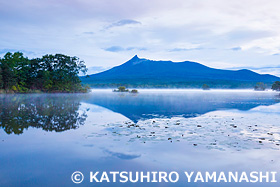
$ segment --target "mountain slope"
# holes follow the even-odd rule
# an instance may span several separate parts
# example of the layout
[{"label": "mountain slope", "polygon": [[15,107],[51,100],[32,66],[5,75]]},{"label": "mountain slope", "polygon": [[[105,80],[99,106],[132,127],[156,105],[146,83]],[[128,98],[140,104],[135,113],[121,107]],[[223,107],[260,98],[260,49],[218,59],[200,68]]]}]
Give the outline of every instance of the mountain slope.
[{"label": "mountain slope", "polygon": [[103,72],[91,75],[88,78],[82,77],[82,81],[91,85],[92,86],[103,87],[105,86],[128,85],[136,87],[171,87],[175,86],[182,87],[200,87],[204,83],[210,84],[213,87],[226,87],[230,88],[239,87],[251,87],[257,82],[264,82],[270,86],[275,81],[280,80],[280,78],[272,75],[262,75],[249,70],[239,70],[235,71],[231,70],[225,70],[210,68],[199,63],[187,61],[183,62],[161,61],[154,61],[146,59],[140,59],[137,55],[125,63]]}]

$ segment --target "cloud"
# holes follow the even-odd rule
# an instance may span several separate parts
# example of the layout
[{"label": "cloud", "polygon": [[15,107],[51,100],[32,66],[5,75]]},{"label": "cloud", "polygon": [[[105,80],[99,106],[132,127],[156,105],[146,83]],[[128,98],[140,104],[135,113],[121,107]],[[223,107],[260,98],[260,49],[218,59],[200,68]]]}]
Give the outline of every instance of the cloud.
[{"label": "cloud", "polygon": [[238,28],[224,34],[231,40],[236,41],[249,41],[257,39],[265,38],[270,37],[275,35],[276,34],[272,31],[263,30],[259,29],[242,29]]},{"label": "cloud", "polygon": [[105,51],[114,52],[129,51],[135,50],[139,51],[143,51],[147,50],[147,48],[141,47],[130,47],[124,48],[120,46],[112,46],[104,49]]},{"label": "cloud", "polygon": [[230,49],[234,51],[239,51],[243,49],[240,47],[234,47]]},{"label": "cloud", "polygon": [[199,50],[203,50],[203,48],[202,47],[199,47],[195,48],[174,48],[167,51],[171,52],[175,52],[188,51]]},{"label": "cloud", "polygon": [[272,69],[280,69],[280,68],[279,64],[278,66],[268,66],[258,67],[250,66],[244,67],[241,69],[246,69],[257,70]]},{"label": "cloud", "polygon": [[109,29],[113,27],[118,27],[128,25],[134,25],[141,24],[141,22],[129,19],[124,19],[122,20],[121,20],[117,22],[113,23],[106,27],[105,28],[105,29]]},{"label": "cloud", "polygon": [[95,33],[93,32],[83,32],[83,34],[89,35],[93,35]]},{"label": "cloud", "polygon": [[188,60],[200,62],[206,65],[218,68],[239,67],[243,66],[254,67],[276,66],[280,60],[280,16],[279,12],[280,0],[256,0],[258,2],[238,0],[234,1],[214,0],[210,1],[198,0],[177,0],[171,1],[151,0],[124,0],[120,1],[110,0],[95,1],[81,0],[62,0],[58,1],[52,0],[45,1],[25,0],[0,1],[0,48],[4,54],[6,49],[22,49],[30,53],[34,52],[34,55],[25,54],[31,57],[48,53],[62,53],[72,56],[77,56],[85,61],[88,67],[96,66],[112,67],[120,64],[131,58],[135,53],[147,59],[182,61]]},{"label": "cloud", "polygon": [[95,74],[101,72],[102,72],[109,69],[110,68],[106,68],[101,66],[91,66],[93,67],[89,67],[87,73],[88,75]]},{"label": "cloud", "polygon": [[267,68],[263,67],[265,68],[261,68],[255,69],[257,68],[251,68],[258,73],[263,74],[269,74],[274,75],[280,77],[280,67],[268,68]]},{"label": "cloud", "polygon": [[253,66],[241,66],[237,68],[229,68],[227,69],[237,70],[242,69],[246,69],[254,71],[261,74],[269,74],[274,75],[280,77],[280,65],[275,65],[277,66],[263,66],[259,67]]},{"label": "cloud", "polygon": [[129,47],[125,49],[128,51],[135,50],[141,51],[144,51],[149,50],[147,48],[143,47]]},{"label": "cloud", "polygon": [[113,52],[118,52],[126,50],[125,49],[119,46],[112,46],[108,48],[103,49],[106,51]]}]

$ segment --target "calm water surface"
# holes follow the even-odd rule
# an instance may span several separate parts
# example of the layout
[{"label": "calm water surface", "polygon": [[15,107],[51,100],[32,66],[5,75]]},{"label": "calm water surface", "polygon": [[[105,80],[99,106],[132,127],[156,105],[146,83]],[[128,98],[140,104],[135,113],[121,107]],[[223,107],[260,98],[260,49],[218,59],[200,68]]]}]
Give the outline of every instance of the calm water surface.
[{"label": "calm water surface", "polygon": [[[90,94],[44,94],[0,95],[0,186],[77,186],[71,180],[71,174],[75,171],[80,171],[84,173],[85,179],[81,186],[144,186],[141,183],[131,184],[133,183],[119,184],[106,183],[98,184],[89,182],[89,171],[177,171],[181,177],[178,183],[150,183],[145,186],[249,186],[245,183],[237,184],[186,183],[183,171],[247,171],[280,171],[280,123],[280,98],[276,92],[256,92],[248,90],[231,91],[219,90],[204,91],[196,90],[140,90],[139,94],[123,93],[114,93],[110,90],[94,90]],[[257,183],[250,186],[277,186],[280,184],[264,183]]]}]

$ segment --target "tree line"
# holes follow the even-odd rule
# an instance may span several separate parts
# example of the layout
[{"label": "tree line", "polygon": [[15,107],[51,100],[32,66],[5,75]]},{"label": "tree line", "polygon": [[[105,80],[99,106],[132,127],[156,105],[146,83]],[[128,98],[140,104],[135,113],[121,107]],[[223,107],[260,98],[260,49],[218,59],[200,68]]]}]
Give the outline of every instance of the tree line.
[{"label": "tree line", "polygon": [[22,52],[17,52],[13,53],[9,52],[4,55],[4,57],[0,59],[0,88],[1,92],[8,93],[17,93],[36,92],[34,91],[43,92],[87,92],[88,88],[82,85],[78,75],[81,72],[85,74],[87,70],[85,62],[76,57],[72,57],[65,55],[61,54],[49,55],[50,54],[45,55],[40,58],[36,58],[30,59],[24,56]]},{"label": "tree line", "polygon": [[[267,85],[262,82],[258,82],[257,84],[256,82],[256,86],[255,84],[254,90],[258,91],[262,91],[266,90]],[[276,91],[280,91],[280,81],[275,81],[272,85],[271,89]]]}]

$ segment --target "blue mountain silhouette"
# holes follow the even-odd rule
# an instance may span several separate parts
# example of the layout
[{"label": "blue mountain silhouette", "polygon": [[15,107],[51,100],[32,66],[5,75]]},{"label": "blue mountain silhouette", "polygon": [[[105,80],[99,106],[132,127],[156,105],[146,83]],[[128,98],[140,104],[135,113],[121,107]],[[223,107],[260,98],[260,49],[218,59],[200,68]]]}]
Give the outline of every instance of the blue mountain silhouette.
[{"label": "blue mountain silhouette", "polygon": [[174,86],[183,87],[201,87],[202,84],[206,83],[213,87],[227,87],[231,88],[238,87],[252,87],[258,82],[263,82],[270,85],[275,81],[280,81],[280,78],[269,74],[260,74],[246,69],[238,70],[228,70],[216,69],[205,66],[196,62],[186,61],[182,62],[162,61],[157,61],[140,58],[136,55],[132,59],[119,66],[114,67],[106,71],[81,78],[84,83],[87,83],[93,86],[105,86],[128,85],[138,87],[170,87]]}]

